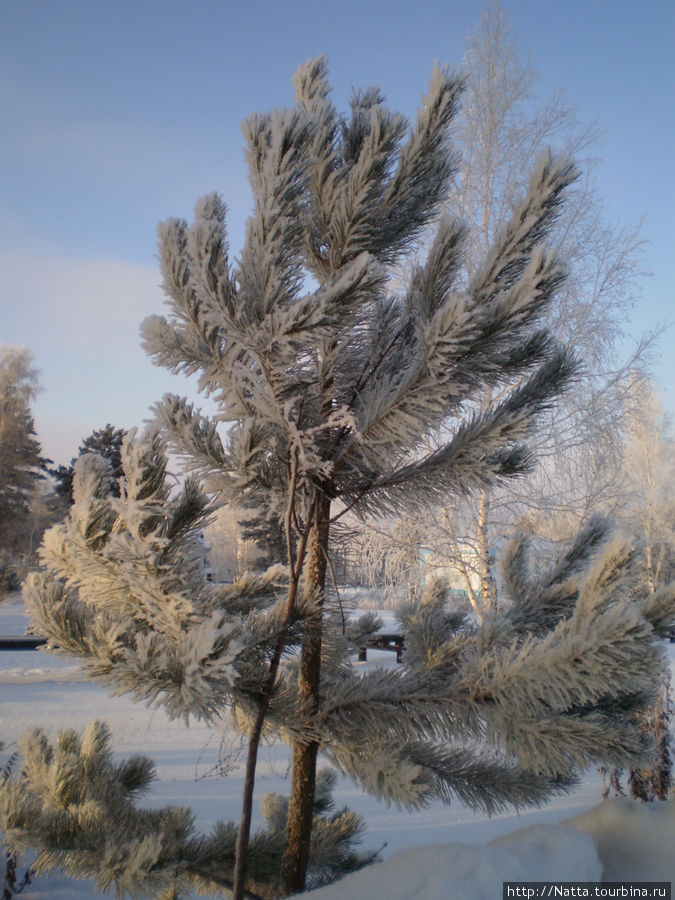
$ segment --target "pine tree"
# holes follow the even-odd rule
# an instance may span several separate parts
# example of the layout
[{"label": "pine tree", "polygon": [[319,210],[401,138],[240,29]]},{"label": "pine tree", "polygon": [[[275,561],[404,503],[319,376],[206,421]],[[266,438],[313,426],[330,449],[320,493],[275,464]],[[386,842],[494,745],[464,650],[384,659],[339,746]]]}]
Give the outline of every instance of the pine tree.
[{"label": "pine tree", "polygon": [[[322,57],[303,64],[295,75],[296,105],[290,110],[252,116],[244,125],[254,204],[240,260],[229,263],[224,204],[216,194],[198,201],[193,225],[173,219],[160,226],[160,258],[171,314],[144,323],[144,345],[158,365],[200,377],[200,389],[215,400],[219,412],[209,419],[185,399],[167,395],[155,410],[170,444],[192,472],[178,497],[170,495],[162,438],[127,436],[122,453],[123,479],[120,499],[110,496],[107,466],[100,458],[84,456],[76,468],[74,505],[65,523],[49,533],[44,546],[45,573],[33,577],[25,594],[34,616],[54,646],[82,658],[92,675],[179,715],[213,719],[233,705],[247,722],[249,742],[246,784],[232,877],[235,898],[244,895],[257,750],[264,728],[281,736],[292,748],[292,776],[279,889],[282,896],[303,889],[311,846],[319,751],[372,794],[411,809],[454,797],[489,812],[510,804],[538,803],[573,783],[577,769],[596,759],[613,764],[641,756],[642,746],[633,713],[651,700],[663,664],[656,637],[673,619],[674,590],[665,589],[648,598],[633,596],[634,557],[595,520],[545,575],[534,575],[523,541],[511,545],[503,570],[513,604],[477,624],[446,614],[437,591],[403,614],[409,648],[405,666],[358,675],[349,663],[355,647],[331,583],[331,530],[348,510],[364,518],[424,508],[452,492],[467,495],[527,471],[531,459],[523,443],[574,373],[575,363],[539,324],[564,279],[562,265],[544,242],[576,171],[570,160],[545,154],[537,161],[528,188],[467,286],[457,285],[465,228],[438,211],[455,172],[448,133],[462,84],[438,66],[414,126],[388,109],[376,88],[353,94],[350,113],[340,117],[331,103]],[[284,523],[288,564],[228,586],[209,585],[197,561],[193,541],[213,507],[196,480],[219,502],[254,503]],[[406,288],[395,291],[391,270],[430,227],[435,231],[425,263],[414,266]],[[442,425],[448,441],[431,453],[427,437]],[[501,402],[476,409],[487,388],[494,388]]]},{"label": "pine tree", "polygon": [[[17,850],[39,849],[31,871],[40,874],[57,866],[76,878],[91,878],[103,894],[114,888],[117,896],[147,894],[150,889],[157,898],[175,899],[191,888],[203,893],[230,889],[236,834],[235,824],[218,822],[209,835],[197,835],[191,810],[174,806],[150,810],[137,807],[137,800],[147,794],[157,773],[151,760],[139,754],[119,763],[113,762],[110,734],[104,723],[95,720],[81,736],[70,730],[60,732],[53,744],[41,729],[34,729],[22,738],[20,749],[23,761],[20,773],[0,783],[0,805],[5,843],[13,848],[10,854],[15,861]],[[364,822],[350,810],[334,810],[335,774],[325,769],[319,775],[314,814],[310,875],[313,885],[364,865],[369,860],[353,850]],[[270,898],[284,845],[286,798],[269,793],[262,798],[261,807],[266,827],[257,831],[252,840],[249,865],[254,877],[249,879],[252,897]]]},{"label": "pine tree", "polygon": [[[95,430],[82,441],[78,449],[78,457],[88,453],[95,453],[109,460],[111,464],[112,492],[119,497],[119,488],[117,481],[123,474],[121,463],[121,446],[127,430],[120,428],[114,428],[109,422],[104,428]],[[76,458],[72,458],[69,466],[60,465],[50,471],[56,482],[55,491],[69,504],[73,502],[73,483]]]},{"label": "pine tree", "polygon": [[255,507],[237,521],[242,540],[253,542],[258,553],[251,565],[256,571],[262,571],[274,564],[287,564],[286,545],[283,522],[276,516],[270,520],[264,509]]}]

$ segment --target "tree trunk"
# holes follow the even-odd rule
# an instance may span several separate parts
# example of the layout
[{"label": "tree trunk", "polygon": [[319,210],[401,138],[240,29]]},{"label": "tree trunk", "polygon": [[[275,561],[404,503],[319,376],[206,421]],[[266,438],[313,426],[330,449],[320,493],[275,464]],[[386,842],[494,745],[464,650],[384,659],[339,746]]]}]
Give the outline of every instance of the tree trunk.
[{"label": "tree trunk", "polygon": [[641,801],[667,800],[672,782],[672,762],[670,754],[670,679],[668,678],[655,705],[640,716],[640,730],[647,736],[651,736],[654,744],[654,753],[651,763],[641,768],[637,767],[631,769],[629,779],[631,795]]},{"label": "tree trunk", "polygon": [[[324,495],[317,504],[316,518],[310,536],[303,579],[303,595],[310,608],[302,645],[298,685],[300,695],[305,699],[307,715],[311,716],[318,711],[321,664],[323,607],[328,557],[328,542],[330,519],[330,499]],[[313,816],[319,743],[315,741],[304,743],[297,741],[293,746],[291,783],[288,812],[286,846],[282,864],[280,888],[282,897],[304,889],[308,863]]]},{"label": "tree trunk", "polygon": [[255,724],[249,740],[245,780],[242,801],[242,814],[238,830],[235,852],[235,861],[232,900],[243,900],[246,893],[245,888],[247,857],[250,835],[255,777],[260,739],[266,713],[266,702],[262,699]]},{"label": "tree trunk", "polygon": [[[274,689],[278,671],[286,641],[286,632],[291,620],[296,604],[299,582],[299,574],[302,570],[306,558],[307,546],[310,530],[309,525],[299,542],[290,581],[286,612],[274,653],[270,662],[269,675],[260,702],[257,714],[249,739],[246,772],[242,802],[242,814],[236,842],[233,895],[231,900],[242,900],[246,893],[245,886],[247,867],[247,857],[250,835],[255,777],[260,740],[270,698]],[[289,521],[288,530],[288,547],[289,561],[292,556]],[[289,509],[289,517],[295,490],[295,484],[293,479]]]},{"label": "tree trunk", "polygon": [[469,601],[474,612],[480,621],[482,618],[483,610],[475,589],[474,588],[474,580],[472,571],[467,565],[464,552],[456,538],[453,525],[446,507],[442,507],[443,522],[448,536],[448,541],[452,555],[451,559],[454,566],[461,575]]},{"label": "tree trunk", "polygon": [[488,520],[489,510],[489,495],[487,491],[483,491],[480,497],[476,538],[480,578],[480,588],[482,607],[482,617],[497,607],[496,587],[490,564],[489,541],[489,524]]}]

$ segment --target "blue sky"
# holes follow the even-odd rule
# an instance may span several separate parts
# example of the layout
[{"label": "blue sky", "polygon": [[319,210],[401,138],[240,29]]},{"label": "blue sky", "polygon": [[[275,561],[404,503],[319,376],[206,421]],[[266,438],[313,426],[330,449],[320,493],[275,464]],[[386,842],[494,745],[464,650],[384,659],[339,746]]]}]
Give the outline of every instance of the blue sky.
[{"label": "blue sky", "polygon": [[[108,422],[127,427],[143,422],[150,405],[166,391],[184,392],[190,385],[153,367],[140,350],[137,325],[147,315],[161,311],[162,300],[155,256],[156,222],[171,216],[190,217],[195,199],[217,189],[228,202],[231,247],[238,252],[251,202],[242,156],[241,121],[252,112],[292,103],[290,77],[300,62],[321,52],[328,57],[336,105],[344,109],[352,88],[379,84],[392,106],[412,116],[436,59],[459,68],[468,33],[475,27],[485,4],[471,0],[379,0],[326,3],[319,0],[219,0],[0,0],[0,343],[29,345],[45,388],[34,404],[37,431],[48,456],[67,463],[83,437]],[[674,175],[675,6],[665,0],[504,0],[503,7],[539,75],[542,94],[562,87],[584,123],[597,119],[604,133],[596,176],[609,222],[631,224],[644,218],[645,268],[653,273],[644,283],[632,317],[634,333],[675,320]],[[675,412],[675,329],[662,335],[655,368],[668,410]]]}]

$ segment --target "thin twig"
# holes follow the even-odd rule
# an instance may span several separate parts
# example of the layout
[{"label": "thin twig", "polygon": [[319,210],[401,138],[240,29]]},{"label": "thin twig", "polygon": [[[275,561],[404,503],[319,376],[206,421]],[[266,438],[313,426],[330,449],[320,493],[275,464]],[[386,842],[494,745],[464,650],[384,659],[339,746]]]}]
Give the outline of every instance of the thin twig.
[{"label": "thin twig", "polygon": [[345,634],[346,628],[344,611],[333,562],[326,550],[322,546],[321,549],[328,566],[330,569],[335,591],[337,598],[341,615],[342,627],[342,633]]}]

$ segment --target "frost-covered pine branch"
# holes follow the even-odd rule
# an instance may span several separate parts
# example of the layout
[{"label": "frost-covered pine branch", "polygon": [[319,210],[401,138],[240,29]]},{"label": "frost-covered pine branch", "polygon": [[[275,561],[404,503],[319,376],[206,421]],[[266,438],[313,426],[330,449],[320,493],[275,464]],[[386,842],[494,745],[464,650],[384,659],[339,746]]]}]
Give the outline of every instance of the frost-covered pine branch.
[{"label": "frost-covered pine branch", "polygon": [[[40,728],[26,734],[20,744],[21,770],[0,785],[0,813],[5,843],[16,853],[35,851],[33,870],[39,874],[59,870],[74,878],[90,878],[102,894],[114,889],[115,897],[153,896],[157,898],[185,896],[189,888],[200,893],[231,892],[233,877],[237,829],[234,823],[217,822],[208,836],[197,833],[192,810],[175,806],[149,810],[136,804],[148,793],[157,774],[151,759],[137,755],[117,764],[113,760],[110,732],[101,721],[92,722],[81,736],[72,731],[61,731],[53,744]],[[334,811],[335,775],[326,769],[319,777],[309,877],[318,884],[363,866],[367,859],[354,849],[364,827],[360,818],[349,810]],[[260,803],[266,825],[253,835],[249,849],[247,897],[272,898],[284,842],[286,797],[267,793]]]},{"label": "frost-covered pine branch", "polygon": [[277,595],[287,581],[286,571],[278,566],[258,575],[247,575],[232,585],[214,585],[207,581],[197,538],[212,512],[212,504],[189,478],[175,497],[170,492],[162,443],[156,434],[145,444],[133,431],[125,439],[122,452],[121,498],[108,491],[107,466],[102,457],[83,456],[75,466],[74,503],[64,523],[51,529],[41,551],[46,570],[29,578],[23,593],[35,623],[49,637],[55,651],[80,657],[93,676],[150,703],[161,703],[173,717],[195,716],[212,720],[231,705],[234,685],[247,681],[247,691],[257,694],[264,677],[253,678],[250,656],[262,661],[278,630]]},{"label": "frost-covered pine branch", "polygon": [[[65,523],[48,534],[43,553],[45,568],[27,587],[28,606],[53,646],[82,658],[92,676],[179,716],[217,717],[233,706],[249,739],[242,813],[234,852],[233,897],[242,898],[253,847],[249,840],[258,747],[264,730],[279,736],[292,747],[291,781],[277,889],[281,896],[303,889],[313,847],[321,843],[314,819],[319,753],[379,797],[411,808],[454,797],[483,810],[538,802],[572,784],[577,770],[591,760],[640,756],[642,745],[627,712],[642,705],[662,665],[655,636],[674,616],[670,590],[638,602],[631,594],[631,556],[613,544],[596,558],[598,538],[591,527],[543,580],[530,576],[524,548],[513,547],[508,562],[514,606],[476,626],[446,614],[438,596],[405,613],[410,658],[400,670],[359,673],[351,660],[373,620],[348,628],[332,587],[331,535],[347,510],[362,518],[422,509],[453,494],[467,496],[527,472],[531,457],[526,446],[542,416],[574,379],[575,358],[552,338],[543,321],[564,280],[564,267],[546,242],[577,172],[568,158],[545,152],[469,284],[461,279],[458,266],[468,237],[464,225],[440,214],[457,165],[449,136],[462,82],[438,66],[414,124],[388,109],[377,88],[354,93],[349,113],[340,116],[330,101],[326,62],[320,57],[302,65],[295,76],[296,102],[293,109],[252,116],[243,126],[254,204],[240,256],[230,261],[223,201],[213,193],[197,202],[193,223],[172,219],[159,227],[159,253],[169,313],[144,323],[144,347],[160,366],[199,377],[200,390],[217,404],[215,414],[207,417],[188,399],[167,395],[155,409],[165,437],[127,435],[119,499],[110,496],[101,460],[84,457],[76,473],[76,500]],[[216,502],[264,509],[269,519],[283,523],[287,565],[226,587],[206,582],[193,543]],[[402,290],[392,280],[393,267],[430,226],[437,236]],[[179,495],[168,488],[164,439],[192,473]],[[479,407],[487,390],[499,401]]]},{"label": "frost-covered pine branch", "polygon": [[[581,373],[551,409],[545,410],[527,441],[535,464],[520,478],[481,486],[478,503],[472,496],[465,503],[450,495],[438,505],[454,510],[450,528],[439,511],[418,528],[418,544],[433,552],[437,566],[455,569],[455,586],[466,591],[477,614],[494,607],[498,600],[490,568],[506,537],[517,527],[548,543],[552,555],[597,511],[620,518],[631,504],[629,480],[624,475],[625,404],[630,395],[633,369],[650,368],[650,351],[658,335],[642,334],[632,351],[626,351],[628,311],[640,292],[642,244],[639,224],[619,227],[608,222],[594,177],[597,165],[598,124],[580,125],[577,111],[560,91],[544,97],[508,14],[495,3],[486,10],[467,41],[465,58],[466,87],[454,131],[460,153],[458,173],[442,207],[448,220],[462,220],[468,232],[462,246],[460,273],[463,283],[474,289],[498,276],[504,255],[507,274],[523,264],[509,244],[521,226],[511,215],[531,186],[531,162],[550,145],[572,156],[583,173],[566,192],[546,241],[564,263],[565,279],[557,285],[555,301],[542,310],[544,328],[560,342],[575,349]],[[509,386],[489,384],[475,402],[481,411],[498,403]]]},{"label": "frost-covered pine branch", "polygon": [[[324,715],[325,744],[337,765],[380,796],[414,808],[427,802],[430,796],[460,796],[464,803],[489,810],[506,803],[536,802],[567,785],[590,763],[601,759],[611,766],[649,753],[635,715],[648,707],[660,690],[665,667],[662,641],[675,614],[675,586],[671,586],[657,598],[644,596],[640,589],[637,555],[621,541],[607,541],[607,524],[595,519],[548,570],[533,575],[525,538],[513,544],[504,558],[505,579],[514,591],[510,606],[477,624],[473,618],[448,609],[446,591],[432,583],[419,602],[404,605],[398,613],[406,638],[405,669],[367,673],[355,684],[347,678],[337,678],[327,691]],[[501,766],[504,777],[497,788],[492,781]],[[429,745],[420,745],[420,735],[425,735]],[[409,780],[407,797],[402,772]]]}]

